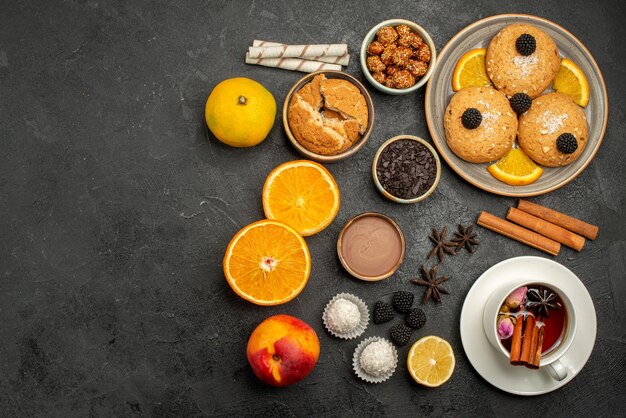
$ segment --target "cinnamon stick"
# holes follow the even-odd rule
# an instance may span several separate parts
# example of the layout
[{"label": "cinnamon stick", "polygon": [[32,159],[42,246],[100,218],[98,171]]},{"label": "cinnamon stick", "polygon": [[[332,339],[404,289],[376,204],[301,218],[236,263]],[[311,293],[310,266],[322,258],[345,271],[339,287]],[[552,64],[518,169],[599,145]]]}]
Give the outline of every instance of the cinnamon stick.
[{"label": "cinnamon stick", "polygon": [[545,324],[540,324],[542,325],[535,327],[538,328],[538,335],[536,344],[535,351],[532,362],[530,362],[525,366],[532,369],[536,369],[540,367],[540,363],[542,354],[542,350],[545,328]]},{"label": "cinnamon stick", "polygon": [[520,199],[518,203],[518,209],[536,216],[554,224],[569,230],[591,240],[595,239],[599,231],[598,227],[562,213],[526,200]]},{"label": "cinnamon stick", "polygon": [[558,255],[560,248],[560,244],[555,241],[508,221],[495,216],[483,210],[480,214],[477,220],[477,224],[498,233],[552,255]]},{"label": "cinnamon stick", "polygon": [[506,218],[511,221],[556,241],[577,251],[581,251],[585,243],[585,238],[566,229],[521,210],[514,208],[510,208],[507,214]]},{"label": "cinnamon stick", "polygon": [[535,328],[535,319],[533,315],[527,315],[525,323],[521,354],[520,357],[520,363],[525,364],[529,362],[531,350],[532,336],[533,328]]},{"label": "cinnamon stick", "polygon": [[539,329],[541,327],[540,322],[540,318],[537,318],[531,332],[531,336],[529,360],[525,367],[531,368],[535,361],[535,357],[537,356],[541,357],[541,349],[537,355],[537,349]]},{"label": "cinnamon stick", "polygon": [[515,365],[521,365],[520,361],[522,341],[522,336],[524,317],[525,316],[521,315],[516,318],[514,329],[511,342],[510,359],[510,364]]}]

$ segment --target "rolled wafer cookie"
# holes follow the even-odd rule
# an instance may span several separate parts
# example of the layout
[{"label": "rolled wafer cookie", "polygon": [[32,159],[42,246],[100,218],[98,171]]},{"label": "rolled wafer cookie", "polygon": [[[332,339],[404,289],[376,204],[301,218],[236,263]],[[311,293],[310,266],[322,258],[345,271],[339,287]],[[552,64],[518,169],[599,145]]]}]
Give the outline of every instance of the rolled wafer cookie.
[{"label": "rolled wafer cookie", "polygon": [[[335,64],[345,66],[349,65],[350,56],[349,52],[344,55],[340,56],[327,56],[317,57],[313,60],[317,61]],[[266,41],[258,40],[254,40],[252,46],[255,47],[277,47],[286,46],[286,44],[275,42]]]},{"label": "rolled wafer cookie", "polygon": [[346,55],[348,53],[347,44],[320,44],[318,45],[286,45],[278,46],[256,47],[250,47],[248,52],[251,58],[278,58],[282,57],[287,58],[316,59],[320,57],[333,56],[333,57]]},{"label": "rolled wafer cookie", "polygon": [[246,64],[250,64],[296,71],[308,73],[317,71],[328,70],[341,71],[341,65],[325,63],[295,58],[252,58],[246,53]]}]

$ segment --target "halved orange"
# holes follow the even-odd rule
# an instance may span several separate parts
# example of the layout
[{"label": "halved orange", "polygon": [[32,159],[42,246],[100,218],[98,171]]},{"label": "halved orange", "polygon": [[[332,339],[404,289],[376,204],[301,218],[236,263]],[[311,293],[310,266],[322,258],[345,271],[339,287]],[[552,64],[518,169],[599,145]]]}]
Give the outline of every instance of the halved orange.
[{"label": "halved orange", "polygon": [[487,169],[495,178],[507,184],[516,186],[527,185],[536,181],[543,174],[543,169],[539,166],[519,148],[513,148],[502,158],[497,162],[489,166]]},{"label": "halved orange", "polygon": [[223,261],[223,268],[226,279],[231,288],[241,297],[258,305],[278,305],[289,301],[297,296],[304,288],[309,278],[311,267],[310,254],[306,243],[300,234],[292,228],[281,222],[273,220],[261,220],[253,223],[245,227],[234,236],[228,246]]},{"label": "halved orange", "polygon": [[264,212],[267,218],[281,221],[291,226],[303,236],[309,236],[319,232],[328,226],[333,220],[338,212],[340,204],[340,196],[339,189],[332,175],[320,164],[307,160],[297,160],[285,163],[277,167],[268,175],[263,188],[262,200]]},{"label": "halved orange", "polygon": [[447,341],[440,337],[431,335],[432,336],[426,336],[414,343],[409,352],[407,360],[407,366],[410,373],[416,382],[429,387],[437,387],[442,385],[452,376],[455,366],[455,358],[453,350],[451,346]]},{"label": "halved orange", "polygon": [[576,64],[567,58],[563,58],[561,62],[560,68],[553,82],[553,87],[555,91],[569,95],[580,107],[586,107],[589,101],[590,91],[588,82],[584,73]]},{"label": "halved orange", "polygon": [[477,49],[473,49],[465,53],[458,61],[455,67],[452,79],[452,87],[455,92],[463,88],[471,86],[488,86],[492,84],[486,72],[485,61],[486,48],[479,48]]}]

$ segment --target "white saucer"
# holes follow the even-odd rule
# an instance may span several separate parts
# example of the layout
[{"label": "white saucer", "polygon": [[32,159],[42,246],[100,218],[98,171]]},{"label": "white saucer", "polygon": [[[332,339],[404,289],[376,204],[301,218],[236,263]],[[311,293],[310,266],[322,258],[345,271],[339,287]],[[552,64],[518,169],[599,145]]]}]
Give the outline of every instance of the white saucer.
[{"label": "white saucer", "polygon": [[[508,259],[493,266],[480,276],[467,294],[461,313],[460,325],[461,337],[464,350],[472,365],[483,378],[496,387],[506,392],[519,395],[529,396],[542,394],[553,391],[563,386],[573,379],[585,365],[592,351],[596,336],[596,312],[591,298],[585,286],[575,274],[561,264],[541,257],[526,256]],[[566,293],[576,308],[577,332],[570,349],[560,358],[568,373],[567,377],[561,381],[554,380],[545,368],[534,370],[510,365],[507,358],[488,342],[483,326],[483,308],[492,291],[501,286],[514,286],[534,279],[557,286]]]}]

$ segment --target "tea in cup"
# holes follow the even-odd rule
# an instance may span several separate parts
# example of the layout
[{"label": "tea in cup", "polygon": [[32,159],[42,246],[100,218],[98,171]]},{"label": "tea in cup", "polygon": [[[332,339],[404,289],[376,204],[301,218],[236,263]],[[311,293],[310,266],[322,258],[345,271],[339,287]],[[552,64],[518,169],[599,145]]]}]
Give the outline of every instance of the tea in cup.
[{"label": "tea in cup", "polygon": [[555,380],[563,380],[568,374],[560,359],[569,348],[573,340],[576,330],[575,312],[570,300],[561,290],[550,284],[538,282],[532,282],[513,288],[499,289],[491,295],[485,308],[483,322],[487,336],[492,345],[509,358],[510,364],[535,369],[546,366]]}]

